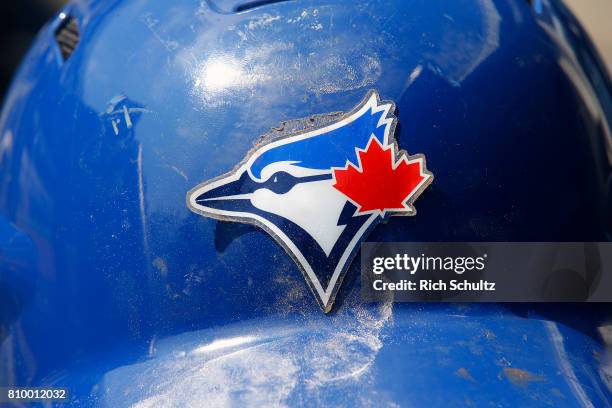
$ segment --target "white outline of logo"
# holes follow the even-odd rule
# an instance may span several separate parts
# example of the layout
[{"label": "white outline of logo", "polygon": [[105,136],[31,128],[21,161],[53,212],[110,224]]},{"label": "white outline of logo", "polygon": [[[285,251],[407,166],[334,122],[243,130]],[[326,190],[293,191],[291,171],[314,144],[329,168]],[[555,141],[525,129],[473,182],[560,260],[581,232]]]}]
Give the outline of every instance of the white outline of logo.
[{"label": "white outline of logo", "polygon": [[[356,253],[355,248],[378,217],[387,215],[416,215],[413,203],[424,190],[433,181],[434,175],[427,170],[425,157],[421,154],[409,155],[405,150],[399,150],[394,136],[397,120],[393,113],[396,107],[392,101],[381,101],[376,90],[371,90],[362,101],[351,111],[343,115],[338,121],[314,130],[304,131],[279,137],[262,146],[257,147],[248,152],[244,159],[232,171],[198,185],[188,192],[186,198],[188,207],[197,214],[220,220],[255,224],[270,234],[294,260],[301,270],[323,311],[327,313],[332,309],[336,294],[349,267]],[[291,241],[283,231],[274,224],[259,215],[251,213],[220,210],[203,206],[196,202],[196,198],[202,194],[215,188],[237,180],[246,171],[253,180],[263,181],[251,173],[250,167],[258,157],[270,149],[321,135],[344,126],[354,121],[371,109],[373,113],[384,112],[376,127],[385,126],[383,149],[393,145],[393,159],[401,158],[395,164],[394,169],[403,161],[409,164],[417,162],[421,163],[423,180],[404,202],[405,210],[385,211],[374,210],[362,213],[360,215],[370,214],[370,216],[350,241],[335,268],[327,287],[323,287],[313,269],[295,243]],[[357,153],[358,164],[357,171],[361,168],[360,158]],[[344,170],[350,165],[355,166],[347,160]],[[346,198],[359,208],[359,206],[348,197]],[[356,153],[363,150],[355,147]],[[329,171],[333,178],[333,167]],[[366,151],[372,139],[370,137]]]}]

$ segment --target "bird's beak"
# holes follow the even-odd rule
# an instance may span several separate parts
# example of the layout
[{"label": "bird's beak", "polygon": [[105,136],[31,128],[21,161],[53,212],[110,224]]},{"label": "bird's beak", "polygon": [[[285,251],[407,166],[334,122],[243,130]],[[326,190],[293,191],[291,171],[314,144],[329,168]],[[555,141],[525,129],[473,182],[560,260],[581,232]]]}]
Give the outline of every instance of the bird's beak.
[{"label": "bird's beak", "polygon": [[250,200],[255,189],[257,183],[253,182],[246,171],[229,175],[212,181],[203,185],[198,186],[191,191],[188,196],[190,206],[195,209],[200,211],[217,210],[231,211],[242,202],[246,200]]}]

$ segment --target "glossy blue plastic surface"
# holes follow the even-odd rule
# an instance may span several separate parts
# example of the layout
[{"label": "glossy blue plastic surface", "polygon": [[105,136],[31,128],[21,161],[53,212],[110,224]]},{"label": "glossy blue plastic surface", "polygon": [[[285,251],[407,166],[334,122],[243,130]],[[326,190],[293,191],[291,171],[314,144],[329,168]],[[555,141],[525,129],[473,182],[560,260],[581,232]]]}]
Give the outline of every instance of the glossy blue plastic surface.
[{"label": "glossy blue plastic surface", "polygon": [[522,0],[352,2],[335,0],[279,2],[236,13],[232,1],[149,1],[77,2],[63,11],[78,19],[82,37],[72,57],[63,61],[53,37],[61,16],[44,28],[15,78],[0,118],[0,385],[67,386],[73,406],[151,406],[224,404],[394,406],[611,406],[612,367],[599,332],[604,332],[609,306],[360,304],[357,261],[350,268],[331,315],[322,314],[295,264],[266,233],[255,227],[206,219],[187,210],[184,194],[196,184],[230,170],[266,131],[286,120],[351,109],[372,88],[397,105],[399,145],[412,153],[424,153],[436,180],[417,202],[418,216],[393,218],[373,231],[368,241],[608,241],[612,219],[610,164],[612,103],[609,80],[580,27],[557,1],[538,2],[535,8]]}]

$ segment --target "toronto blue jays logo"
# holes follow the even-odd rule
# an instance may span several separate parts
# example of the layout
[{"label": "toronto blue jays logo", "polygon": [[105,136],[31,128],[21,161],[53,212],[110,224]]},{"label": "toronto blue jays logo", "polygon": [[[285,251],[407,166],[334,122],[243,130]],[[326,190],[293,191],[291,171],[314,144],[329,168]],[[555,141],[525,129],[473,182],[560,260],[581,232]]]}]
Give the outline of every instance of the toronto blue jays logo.
[{"label": "toronto blue jays logo", "polygon": [[262,228],[274,238],[294,260],[301,270],[322,309],[326,312],[330,310],[345,273],[359,249],[359,245],[374,227],[392,215],[416,215],[413,202],[434,178],[426,168],[425,157],[419,154],[411,156],[398,148],[394,135],[397,120],[393,114],[394,104],[388,101],[380,101],[377,91],[370,91],[364,100],[350,112],[317,129],[309,129],[277,138],[252,150],[236,168],[228,173],[198,185],[187,193],[187,204],[191,210],[204,216],[226,221],[252,223]]}]

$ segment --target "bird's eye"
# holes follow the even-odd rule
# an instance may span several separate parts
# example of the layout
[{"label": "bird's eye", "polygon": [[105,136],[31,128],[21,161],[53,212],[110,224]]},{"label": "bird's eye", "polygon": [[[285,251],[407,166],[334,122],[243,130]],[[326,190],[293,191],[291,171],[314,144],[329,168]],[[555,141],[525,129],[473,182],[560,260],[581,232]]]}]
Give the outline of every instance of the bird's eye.
[{"label": "bird's eye", "polygon": [[283,194],[289,191],[296,183],[297,179],[288,173],[286,172],[280,171],[271,176],[268,180],[266,188],[271,190],[278,194]]}]

